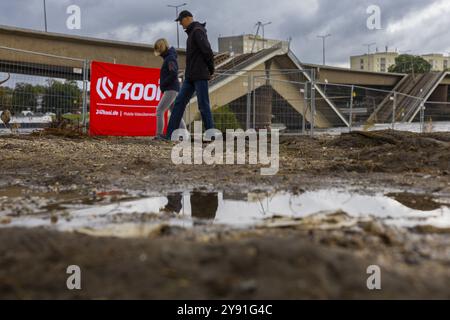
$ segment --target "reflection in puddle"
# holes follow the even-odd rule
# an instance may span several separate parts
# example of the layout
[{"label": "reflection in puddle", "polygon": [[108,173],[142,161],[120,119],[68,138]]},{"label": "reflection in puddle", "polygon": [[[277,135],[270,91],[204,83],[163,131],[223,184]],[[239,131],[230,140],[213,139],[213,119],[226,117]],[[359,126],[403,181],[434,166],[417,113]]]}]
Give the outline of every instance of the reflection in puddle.
[{"label": "reflection in puddle", "polygon": [[441,228],[450,228],[450,208],[446,205],[442,205],[434,199],[425,196],[406,194],[384,194],[367,195],[338,190],[319,190],[296,195],[289,193],[261,193],[237,194],[196,192],[174,193],[166,196],[131,199],[126,197],[112,201],[95,203],[83,202],[72,203],[68,200],[59,205],[56,211],[58,218],[41,208],[37,208],[35,214],[13,216],[0,206],[0,218],[8,217],[7,227],[18,226],[32,227],[45,226],[66,231],[78,231],[96,235],[133,236],[146,236],[150,234],[162,224],[184,227],[189,227],[199,224],[217,224],[235,227],[247,227],[266,223],[269,218],[282,217],[299,219],[318,214],[328,214],[342,211],[352,218],[375,218],[394,225],[408,227],[420,225],[431,225]]}]

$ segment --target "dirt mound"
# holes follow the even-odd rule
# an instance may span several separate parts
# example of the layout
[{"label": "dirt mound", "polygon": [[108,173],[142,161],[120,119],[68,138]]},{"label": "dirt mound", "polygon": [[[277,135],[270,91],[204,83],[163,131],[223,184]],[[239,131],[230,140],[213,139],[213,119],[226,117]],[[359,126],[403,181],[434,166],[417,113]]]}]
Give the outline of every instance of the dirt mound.
[{"label": "dirt mound", "polygon": [[409,132],[405,132],[390,130],[385,131],[368,132],[358,131],[343,134],[338,138],[328,142],[327,145],[331,147],[340,147],[359,148],[374,147],[384,145],[405,145],[421,147],[428,147],[439,146],[450,147],[450,135],[442,134],[420,134]]},{"label": "dirt mound", "polygon": [[326,146],[337,150],[342,149],[347,151],[347,159],[344,163],[334,164],[334,169],[339,170],[361,172],[387,172],[391,173],[410,172],[424,172],[428,173],[435,172],[446,174],[450,171],[450,135],[438,133],[428,134],[421,134],[388,130],[389,131],[365,132],[355,132],[344,134],[333,140],[326,142]]},{"label": "dirt mound", "polygon": [[72,139],[80,139],[87,138],[88,136],[82,132],[82,130],[74,128],[45,128],[44,130],[40,131],[36,131],[31,134],[33,136],[43,137],[44,136],[51,136],[67,138]]},{"label": "dirt mound", "polygon": [[56,137],[60,137],[72,139],[79,139],[86,138],[89,136],[83,132],[83,128],[79,123],[75,123],[67,119],[61,118],[63,119],[57,119],[51,122],[49,127],[45,128],[42,130],[33,132],[30,136],[36,136],[40,137],[44,136],[49,137],[53,136]]},{"label": "dirt mound", "polygon": [[403,143],[399,145],[387,145],[369,149],[363,149],[362,151],[353,153],[351,157],[360,161],[369,161],[374,164],[373,171],[386,172],[405,172],[412,171],[417,172],[444,171],[448,172],[450,169],[450,147],[437,146],[433,144],[429,145],[425,140],[421,140],[409,143]]},{"label": "dirt mound", "polygon": [[357,148],[372,147],[379,146],[385,144],[395,144],[396,140],[387,132],[366,132],[354,131],[356,132],[346,133],[342,134],[341,136],[335,139],[328,142],[327,145],[329,147],[338,147]]}]

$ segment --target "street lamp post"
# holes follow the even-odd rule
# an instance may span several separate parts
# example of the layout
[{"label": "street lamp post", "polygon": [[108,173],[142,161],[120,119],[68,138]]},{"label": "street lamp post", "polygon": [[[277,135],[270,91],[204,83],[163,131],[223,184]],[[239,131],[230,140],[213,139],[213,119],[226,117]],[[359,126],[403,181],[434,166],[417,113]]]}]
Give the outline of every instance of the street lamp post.
[{"label": "street lamp post", "polygon": [[325,42],[326,44],[326,38],[330,37],[331,35],[332,34],[327,34],[325,35],[318,35],[317,37],[322,39],[323,45],[323,65],[327,64],[326,63],[326,47]]},{"label": "street lamp post", "polygon": [[262,37],[263,45],[263,49],[265,49],[265,26],[272,24],[272,22],[268,22],[266,23],[262,23],[260,24],[262,29]]},{"label": "street lamp post", "polygon": [[[178,17],[179,13],[179,8],[187,5],[187,3],[182,3],[184,4],[176,5],[167,5],[167,7],[174,8],[175,8],[176,15],[176,19]],[[177,48],[180,48],[179,33],[179,26],[178,22],[176,22],[177,26]]]},{"label": "street lamp post", "polygon": [[46,0],[43,0],[43,4],[44,16],[45,32],[47,32],[47,21],[46,6]]}]

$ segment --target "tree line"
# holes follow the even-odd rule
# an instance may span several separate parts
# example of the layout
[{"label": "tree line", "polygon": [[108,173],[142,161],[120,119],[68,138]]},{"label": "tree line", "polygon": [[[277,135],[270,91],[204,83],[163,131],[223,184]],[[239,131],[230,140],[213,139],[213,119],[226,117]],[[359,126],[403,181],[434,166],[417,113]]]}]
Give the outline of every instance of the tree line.
[{"label": "tree line", "polygon": [[0,111],[8,109],[14,114],[29,110],[33,112],[62,114],[65,113],[75,113],[81,110],[82,102],[82,91],[78,86],[76,81],[72,80],[61,81],[49,79],[45,85],[39,84],[35,85],[23,82],[17,83],[14,88],[4,86],[0,87]]},{"label": "tree line", "polygon": [[[410,74],[415,73],[429,73],[432,69],[432,65],[426,60],[420,56],[411,55],[403,54],[398,56],[395,60],[395,64],[389,67],[389,72],[404,73]],[[444,71],[450,71],[450,68],[448,68]]]}]

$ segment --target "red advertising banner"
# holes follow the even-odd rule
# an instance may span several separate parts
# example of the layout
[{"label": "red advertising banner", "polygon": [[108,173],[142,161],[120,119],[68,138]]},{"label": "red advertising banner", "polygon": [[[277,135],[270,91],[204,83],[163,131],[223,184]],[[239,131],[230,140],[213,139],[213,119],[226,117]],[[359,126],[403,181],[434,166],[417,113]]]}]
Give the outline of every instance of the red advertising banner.
[{"label": "red advertising banner", "polygon": [[90,109],[90,135],[97,135],[122,136],[152,136],[156,135],[156,109],[162,95],[159,87],[160,69],[148,68],[116,64],[97,62],[93,61],[91,66]]}]

